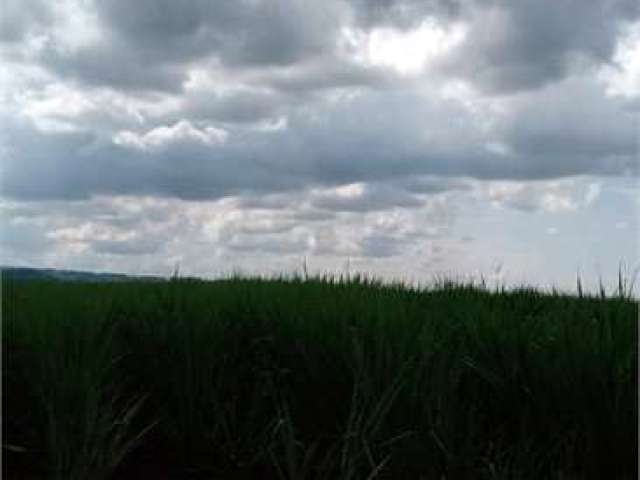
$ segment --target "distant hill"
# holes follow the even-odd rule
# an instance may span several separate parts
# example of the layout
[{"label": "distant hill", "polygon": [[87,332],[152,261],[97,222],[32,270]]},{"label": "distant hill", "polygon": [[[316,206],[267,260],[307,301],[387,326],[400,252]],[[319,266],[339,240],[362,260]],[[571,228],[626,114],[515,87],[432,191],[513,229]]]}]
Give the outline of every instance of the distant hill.
[{"label": "distant hill", "polygon": [[112,282],[132,280],[162,281],[167,279],[157,276],[134,276],[116,273],[91,272],[70,270],[50,269],[4,266],[0,266],[2,280],[48,280],[71,281],[96,282]]}]

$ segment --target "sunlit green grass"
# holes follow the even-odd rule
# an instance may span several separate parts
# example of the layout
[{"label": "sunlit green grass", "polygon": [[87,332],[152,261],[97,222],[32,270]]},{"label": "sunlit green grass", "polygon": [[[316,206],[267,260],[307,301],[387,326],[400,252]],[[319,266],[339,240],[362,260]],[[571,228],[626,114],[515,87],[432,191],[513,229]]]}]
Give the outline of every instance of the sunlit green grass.
[{"label": "sunlit green grass", "polygon": [[3,478],[154,478],[164,473],[176,478],[355,479],[378,478],[452,479],[637,478],[637,346],[638,304],[626,296],[597,297],[544,294],[534,290],[494,291],[445,281],[429,290],[358,279],[296,278],[266,280],[238,278],[212,282],[174,279],[165,283],[113,283],[3,282]]}]

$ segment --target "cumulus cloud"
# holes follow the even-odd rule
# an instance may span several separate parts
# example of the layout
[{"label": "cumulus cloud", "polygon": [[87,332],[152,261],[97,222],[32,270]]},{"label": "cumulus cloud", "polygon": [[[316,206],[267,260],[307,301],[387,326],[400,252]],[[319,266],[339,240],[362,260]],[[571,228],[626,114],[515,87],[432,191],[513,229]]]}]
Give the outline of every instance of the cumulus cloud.
[{"label": "cumulus cloud", "polygon": [[498,0],[487,2],[468,2],[462,12],[470,27],[466,39],[450,57],[444,61],[444,67],[466,78],[489,92],[510,92],[537,88],[562,79],[577,69],[590,68],[610,61],[614,53],[618,36],[624,27],[638,18],[640,9],[634,0],[545,2],[530,0],[515,2]]},{"label": "cumulus cloud", "polygon": [[[21,198],[82,198],[97,194],[150,194],[188,198],[215,198],[241,191],[272,192],[312,186],[337,186],[349,183],[384,181],[419,175],[446,177],[466,176],[478,178],[548,178],[589,173],[619,174],[634,170],[634,133],[630,115],[592,86],[583,93],[573,84],[569,85],[585,102],[572,101],[561,87],[504,102],[506,112],[496,116],[488,126],[486,116],[468,109],[453,100],[439,101],[432,97],[406,93],[367,94],[337,103],[316,104],[313,111],[303,109],[291,111],[286,123],[272,129],[221,126],[186,119],[144,128],[103,131],[74,124],[74,129],[42,130],[25,118],[7,118],[3,159],[5,195]],[[410,194],[398,189],[395,201],[383,189],[367,195],[370,201],[381,201],[386,194],[392,203],[412,202]]]},{"label": "cumulus cloud", "polygon": [[[575,212],[598,204],[604,178],[637,177],[638,36],[640,8],[634,0],[578,1],[435,0],[223,1],[184,1],[64,0],[52,2],[6,1],[0,19],[0,60],[5,74],[0,74],[0,121],[1,201],[9,202],[3,246],[16,259],[37,258],[84,258],[87,265],[127,265],[123,258],[134,256],[143,262],[199,259],[206,248],[212,248],[212,262],[228,262],[245,255],[258,263],[310,254],[329,259],[375,259],[376,265],[425,254],[427,265],[446,260],[451,245],[474,244],[479,232],[450,232],[456,215],[456,198],[466,198],[468,211],[474,208],[473,200],[544,215]],[[180,245],[192,245],[182,257]]]},{"label": "cumulus cloud", "polygon": [[[4,258],[22,263],[59,266],[61,261],[107,258],[109,264],[125,270],[131,256],[136,256],[136,269],[169,267],[178,259],[191,262],[199,257],[199,273],[211,273],[225,269],[229,271],[238,263],[244,264],[244,254],[265,267],[271,261],[270,254],[295,262],[306,256],[335,262],[341,258],[396,258],[400,255],[422,255],[429,242],[445,236],[453,221],[451,200],[438,196],[426,201],[417,209],[399,208],[383,211],[355,212],[325,212],[322,221],[310,221],[307,216],[314,194],[292,192],[280,208],[274,209],[248,206],[243,196],[211,201],[156,200],[152,197],[120,196],[104,196],[81,202],[50,201],[5,203],[2,209],[3,222],[7,227],[0,239]],[[152,259],[160,263],[153,266]]]},{"label": "cumulus cloud", "polygon": [[592,182],[587,184],[583,181],[571,180],[563,180],[561,181],[542,181],[525,183],[521,182],[493,182],[488,185],[486,192],[493,205],[500,207],[508,207],[524,211],[545,211],[551,213],[565,213],[574,211],[582,207],[588,206],[598,199],[601,191],[600,183]]},{"label": "cumulus cloud", "polygon": [[115,144],[134,148],[142,150],[148,150],[159,149],[168,145],[176,143],[193,143],[205,145],[212,145],[223,144],[226,140],[228,136],[228,132],[222,129],[211,126],[207,126],[200,128],[193,126],[188,120],[181,120],[173,125],[157,127],[143,133],[138,133],[128,130],[124,130],[119,132],[115,135],[113,140]]},{"label": "cumulus cloud", "polygon": [[[137,91],[145,90],[180,91],[187,76],[187,68],[192,62],[214,58],[233,67],[288,65],[312,55],[320,55],[333,49],[335,30],[339,24],[340,4],[331,2],[323,7],[300,1],[286,2],[209,2],[197,0],[186,2],[129,2],[117,0],[83,2],[64,0],[55,7],[64,13],[50,15],[41,20],[43,31],[37,35],[40,40],[30,53],[56,73],[83,83]],[[13,7],[5,16],[7,23],[32,24],[44,15],[28,15]],[[23,38],[29,34],[36,35],[25,25],[10,36]],[[36,10],[37,5],[29,5],[26,10]]]},{"label": "cumulus cloud", "polygon": [[628,28],[626,34],[618,42],[613,59],[613,63],[603,69],[601,76],[607,85],[607,92],[612,96],[622,97],[631,100],[636,109],[640,106],[640,23],[635,23]]},{"label": "cumulus cloud", "polygon": [[[623,101],[607,97],[603,92],[604,87],[599,83],[578,78],[570,78],[529,95],[512,99],[511,112],[502,119],[505,138],[515,151],[530,155],[541,168],[555,169],[558,174],[562,174],[560,165],[549,165],[551,158],[566,168],[583,169],[585,174],[590,171],[614,169],[620,174],[626,164],[629,169],[634,164],[636,131],[633,122],[633,112],[626,109]],[[546,165],[543,156],[550,160]]]},{"label": "cumulus cloud", "polygon": [[395,206],[410,207],[419,207],[424,203],[417,195],[395,189],[389,185],[354,183],[330,189],[319,190],[313,191],[312,206],[317,208],[335,211],[363,212],[391,208]]}]

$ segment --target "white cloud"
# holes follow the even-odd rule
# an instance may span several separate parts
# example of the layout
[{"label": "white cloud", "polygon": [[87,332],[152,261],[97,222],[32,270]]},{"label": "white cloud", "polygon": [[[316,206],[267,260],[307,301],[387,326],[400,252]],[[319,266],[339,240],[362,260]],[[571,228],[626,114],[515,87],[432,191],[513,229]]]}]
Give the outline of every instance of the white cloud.
[{"label": "white cloud", "polygon": [[507,181],[491,182],[486,188],[486,195],[495,207],[507,207],[529,212],[541,211],[552,213],[569,213],[588,206],[596,200],[600,193],[600,185],[596,183],[585,184],[581,179],[567,179],[554,181],[520,182]]},{"label": "white cloud", "polygon": [[119,145],[145,150],[149,150],[158,149],[174,143],[190,143],[192,142],[210,146],[215,145],[220,145],[226,142],[229,134],[226,130],[211,126],[207,126],[200,128],[193,126],[188,120],[182,120],[170,126],[160,126],[143,133],[138,133],[128,130],[119,131],[114,137],[113,142]]},{"label": "white cloud", "polygon": [[391,67],[400,73],[409,75],[418,73],[427,65],[434,60],[444,55],[452,48],[462,42],[467,32],[462,24],[440,25],[434,18],[427,18],[414,28],[410,30],[404,30],[391,27],[385,27],[375,28],[366,33],[358,33],[348,30],[342,31],[352,43],[355,51],[355,56],[358,61],[377,66]]},{"label": "white cloud", "polygon": [[605,66],[601,73],[601,78],[607,86],[608,95],[624,97],[630,99],[640,99],[640,21],[628,29],[628,34],[618,42],[614,58],[614,64]]},{"label": "white cloud", "polygon": [[585,205],[590,205],[596,200],[597,200],[601,193],[602,188],[600,183],[590,183],[585,194],[584,201]]}]

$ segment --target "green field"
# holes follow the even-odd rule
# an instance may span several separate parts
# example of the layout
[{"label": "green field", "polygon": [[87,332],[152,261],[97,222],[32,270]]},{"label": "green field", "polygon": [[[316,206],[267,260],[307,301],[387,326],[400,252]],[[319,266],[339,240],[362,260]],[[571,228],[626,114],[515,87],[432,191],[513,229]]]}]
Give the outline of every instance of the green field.
[{"label": "green field", "polygon": [[4,281],[2,286],[3,316],[3,478],[103,479],[108,478],[245,479],[637,479],[638,421],[637,405],[638,303],[625,296],[596,297],[543,293],[530,289],[491,291],[477,286],[443,282],[429,289],[386,284],[361,277],[347,280],[294,278],[275,280],[236,278],[210,282],[180,279],[164,282],[89,283],[45,281]]}]

